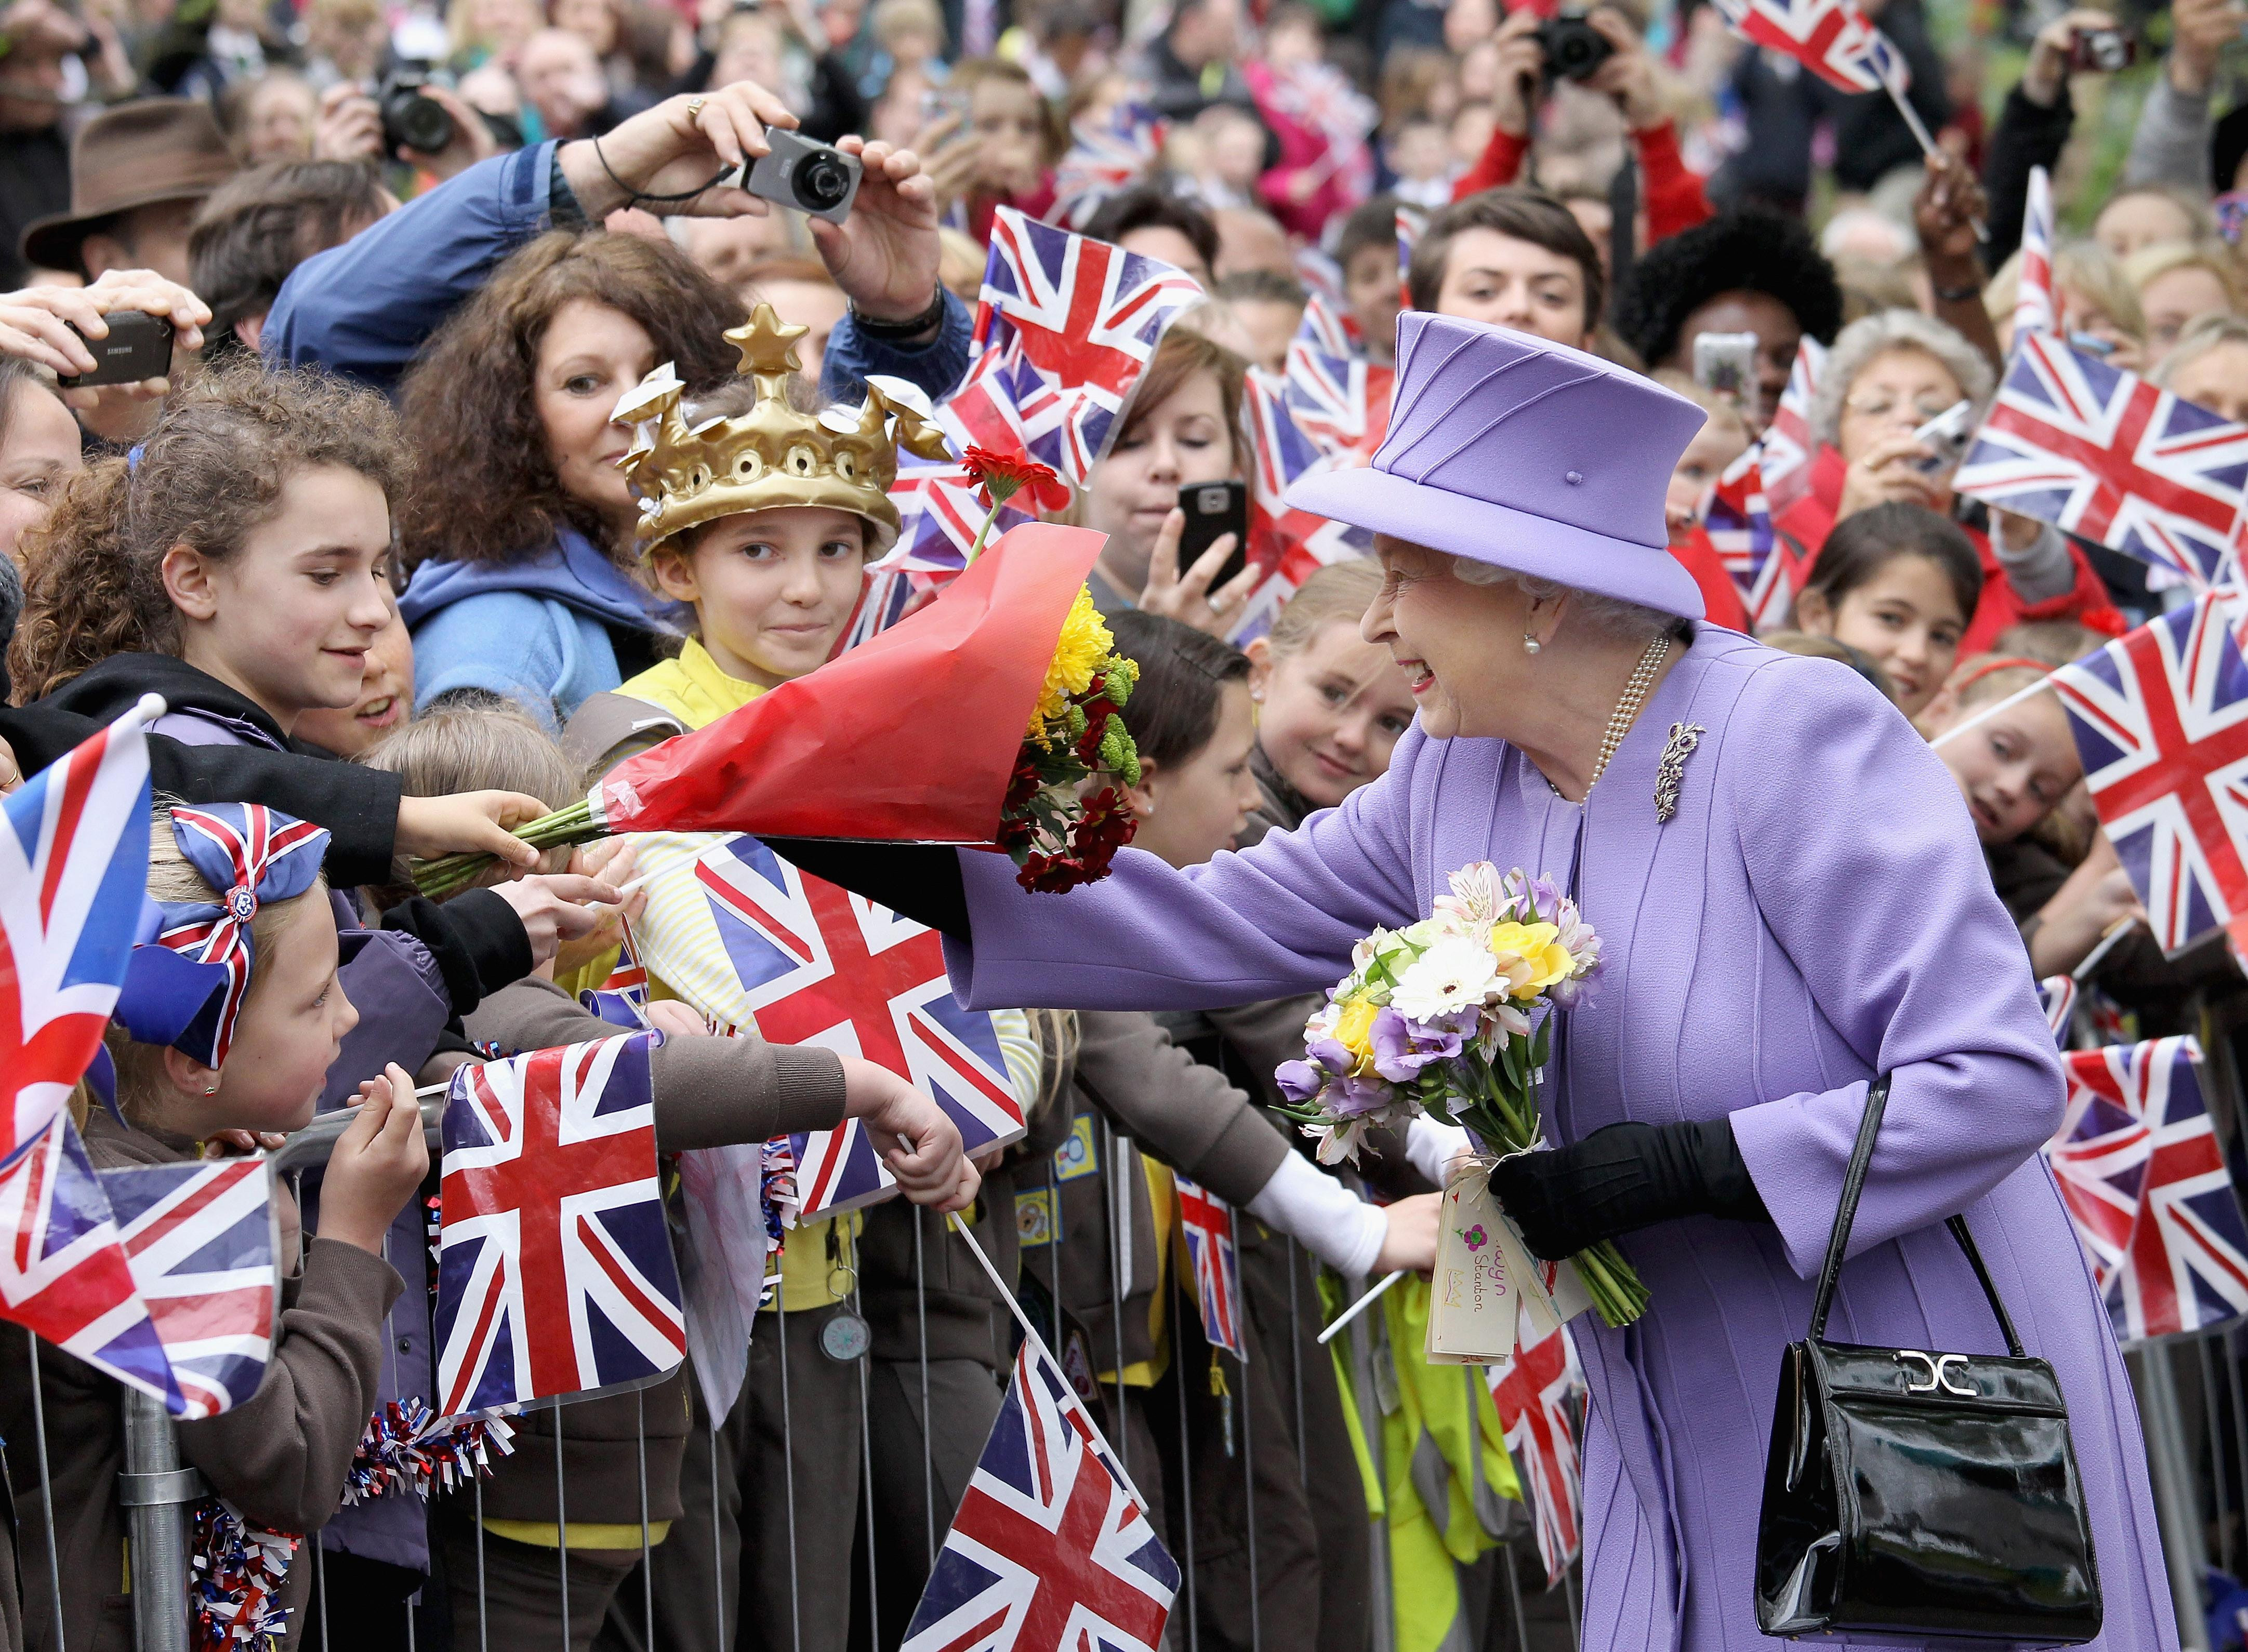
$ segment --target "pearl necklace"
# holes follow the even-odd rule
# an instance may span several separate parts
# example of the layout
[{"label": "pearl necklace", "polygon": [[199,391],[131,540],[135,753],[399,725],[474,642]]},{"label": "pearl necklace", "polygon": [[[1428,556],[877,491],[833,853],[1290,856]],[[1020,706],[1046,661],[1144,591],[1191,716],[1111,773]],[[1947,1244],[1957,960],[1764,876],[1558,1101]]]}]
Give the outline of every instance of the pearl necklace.
[{"label": "pearl necklace", "polygon": [[[1607,722],[1593,769],[1587,782],[1585,802],[1601,777],[1613,755],[1631,728],[1643,706],[1655,676],[1666,660],[1671,646],[1671,638],[1666,632],[1653,638],[1639,659]],[[1563,795],[1548,776],[1548,787],[1557,797]]]}]

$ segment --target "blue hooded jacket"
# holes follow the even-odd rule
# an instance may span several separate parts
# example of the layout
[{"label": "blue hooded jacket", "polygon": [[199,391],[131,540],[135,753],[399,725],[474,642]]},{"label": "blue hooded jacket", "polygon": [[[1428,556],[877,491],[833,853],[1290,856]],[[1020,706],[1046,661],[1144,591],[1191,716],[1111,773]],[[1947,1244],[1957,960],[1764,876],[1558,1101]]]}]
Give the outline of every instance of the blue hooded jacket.
[{"label": "blue hooded jacket", "polygon": [[673,633],[687,611],[645,591],[579,532],[565,528],[545,550],[504,562],[427,561],[415,570],[399,607],[415,637],[416,711],[450,691],[479,690],[511,699],[555,734],[585,698],[619,687],[622,676],[609,627]]}]

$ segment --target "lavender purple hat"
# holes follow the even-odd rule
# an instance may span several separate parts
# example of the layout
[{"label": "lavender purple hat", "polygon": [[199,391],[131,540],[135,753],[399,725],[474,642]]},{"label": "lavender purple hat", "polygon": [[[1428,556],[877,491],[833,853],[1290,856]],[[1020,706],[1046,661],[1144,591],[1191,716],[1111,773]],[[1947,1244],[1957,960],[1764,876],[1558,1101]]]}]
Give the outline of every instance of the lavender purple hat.
[{"label": "lavender purple hat", "polygon": [[1707,416],[1699,406],[1642,377],[1582,352],[1506,329],[1420,311],[1399,316],[1395,403],[1386,438],[1368,468],[1323,472],[1301,478],[1287,491],[1286,504],[1427,547],[1696,619],[1705,612],[1695,579],[1668,550],[1664,495],[1676,461]]}]

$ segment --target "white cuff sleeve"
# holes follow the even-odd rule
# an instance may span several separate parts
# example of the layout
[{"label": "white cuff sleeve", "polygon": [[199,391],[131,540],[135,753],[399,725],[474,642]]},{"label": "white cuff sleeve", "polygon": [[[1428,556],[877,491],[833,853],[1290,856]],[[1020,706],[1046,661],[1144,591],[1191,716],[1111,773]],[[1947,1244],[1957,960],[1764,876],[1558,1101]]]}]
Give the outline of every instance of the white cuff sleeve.
[{"label": "white cuff sleeve", "polygon": [[1291,1150],[1259,1194],[1247,1206],[1248,1212],[1266,1225],[1291,1236],[1330,1266],[1347,1275],[1362,1275],[1372,1270],[1387,1235],[1387,1219],[1381,1210],[1358,1198],[1341,1184]]},{"label": "white cuff sleeve", "polygon": [[1440,1190],[1445,1187],[1449,1164],[1454,1157],[1472,1149],[1465,1129],[1424,1116],[1415,1116],[1409,1123],[1407,1143],[1408,1157],[1414,1168]]}]

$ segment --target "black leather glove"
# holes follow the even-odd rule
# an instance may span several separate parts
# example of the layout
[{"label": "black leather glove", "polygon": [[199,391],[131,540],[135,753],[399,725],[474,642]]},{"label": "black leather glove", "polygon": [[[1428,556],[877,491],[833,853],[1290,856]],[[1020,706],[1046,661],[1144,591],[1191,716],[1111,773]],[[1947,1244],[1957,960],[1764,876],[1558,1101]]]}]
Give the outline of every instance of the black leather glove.
[{"label": "black leather glove", "polygon": [[1501,1162],[1490,1173],[1490,1187],[1520,1230],[1530,1250],[1542,1259],[1559,1260],[1603,1240],[1669,1219],[1700,1213],[1741,1220],[1770,1220],[1726,1119],[1655,1125],[1629,1121],[1602,1128],[1579,1143],[1558,1150],[1522,1154]]},{"label": "black leather glove", "polygon": [[970,925],[956,850],[946,845],[777,837],[764,837],[759,841],[803,870],[841,886],[919,923],[963,940],[970,937]]}]

